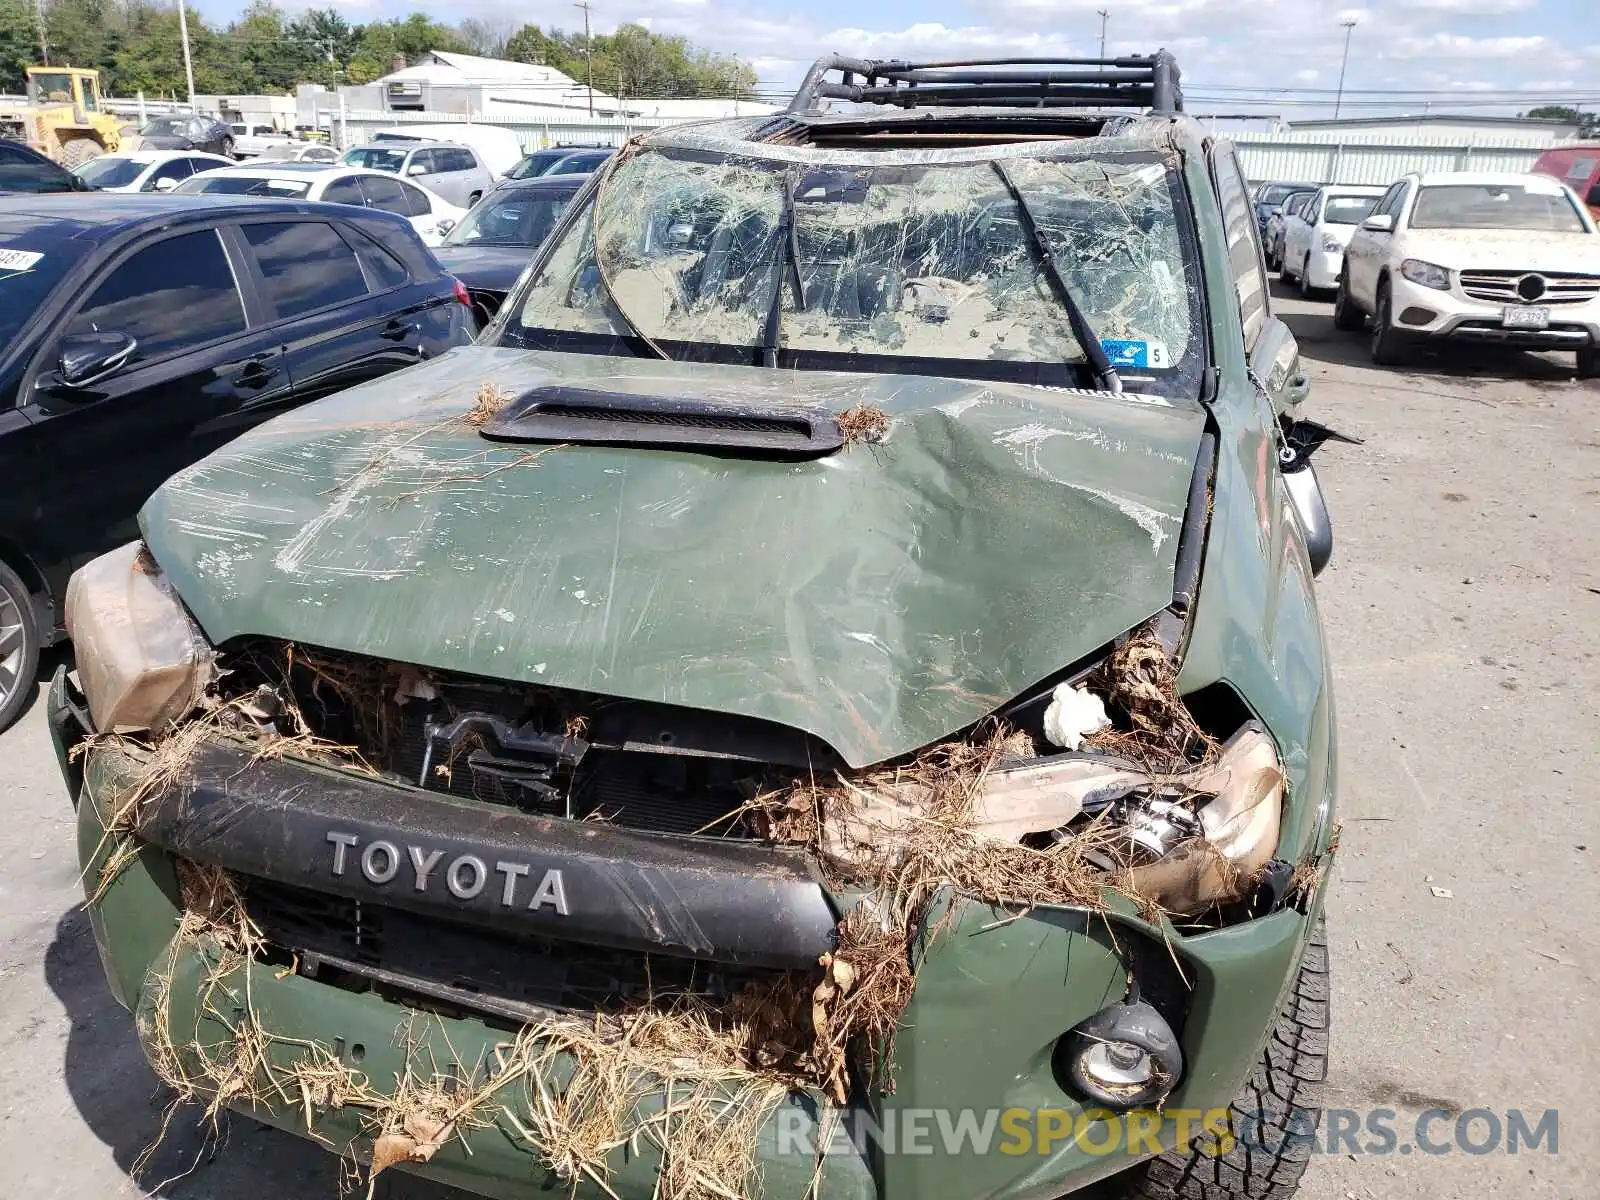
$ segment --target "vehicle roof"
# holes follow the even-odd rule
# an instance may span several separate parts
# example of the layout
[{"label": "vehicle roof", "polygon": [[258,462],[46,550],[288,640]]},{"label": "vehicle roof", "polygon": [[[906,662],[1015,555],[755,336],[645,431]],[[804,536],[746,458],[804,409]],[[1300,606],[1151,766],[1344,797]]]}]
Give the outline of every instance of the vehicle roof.
[{"label": "vehicle roof", "polygon": [[1370,185],[1325,184],[1319,190],[1330,192],[1336,192],[1347,195],[1366,196],[1378,196],[1384,194],[1387,190],[1387,186]]},{"label": "vehicle roof", "polygon": [[228,216],[315,211],[305,201],[215,194],[86,192],[69,194],[0,196],[0,223],[9,218],[23,218],[48,225],[53,236],[101,240],[145,223],[157,224],[192,215],[218,215],[219,206],[227,209]]},{"label": "vehicle roof", "polygon": [[209,152],[197,150],[157,149],[155,150],[138,150],[115,153],[97,157],[105,159],[121,159],[147,165],[155,165],[179,158],[201,157],[221,162],[232,162],[220,156]]},{"label": "vehicle roof", "polygon": [[387,174],[366,169],[330,163],[320,163],[291,160],[270,159],[274,166],[259,166],[254,163],[235,165],[220,169],[215,173],[247,177],[263,177],[271,175],[295,174],[321,175],[330,171],[342,171],[348,173]]},{"label": "vehicle roof", "polygon": [[472,150],[471,146],[464,143],[437,139],[416,139],[393,137],[395,138],[365,142],[349,147],[346,152],[350,150],[367,149],[399,150],[405,152],[421,149],[439,147]]},{"label": "vehicle roof", "polygon": [[591,177],[590,173],[579,173],[575,172],[556,176],[538,176],[526,179],[511,179],[503,181],[495,194],[518,190],[563,192],[579,190]]},{"label": "vehicle roof", "polygon": [[[661,127],[642,136],[648,145],[808,160],[820,157],[829,161],[890,164],[912,162],[980,162],[1004,156],[1035,156],[1074,146],[1113,152],[1132,149],[1198,148],[1211,134],[1198,120],[1181,114],[1073,109],[993,108],[943,108],[927,111],[874,106],[870,111],[779,114]],[[941,149],[890,146],[869,149],[805,144],[804,135],[846,132],[853,127],[875,130],[912,125],[919,131],[955,127],[980,127],[993,133]],[[1059,131],[1058,137],[1040,138],[1040,125]]]},{"label": "vehicle roof", "polygon": [[1437,172],[1421,173],[1416,176],[1422,186],[1504,184],[1521,185],[1536,179],[1541,187],[1548,187],[1552,177],[1534,172],[1494,171],[1465,171],[1461,172]]}]

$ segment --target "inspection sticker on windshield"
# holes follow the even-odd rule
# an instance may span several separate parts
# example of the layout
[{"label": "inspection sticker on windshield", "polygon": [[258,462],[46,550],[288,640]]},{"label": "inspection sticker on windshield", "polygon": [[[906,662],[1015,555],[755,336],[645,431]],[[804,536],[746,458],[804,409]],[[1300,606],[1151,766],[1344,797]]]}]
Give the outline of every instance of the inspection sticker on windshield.
[{"label": "inspection sticker on windshield", "polygon": [[1112,367],[1120,369],[1126,368],[1139,369],[1161,369],[1171,366],[1164,342],[1127,339],[1100,339]]},{"label": "inspection sticker on windshield", "polygon": [[44,257],[44,253],[30,251],[0,248],[0,270],[28,271]]}]

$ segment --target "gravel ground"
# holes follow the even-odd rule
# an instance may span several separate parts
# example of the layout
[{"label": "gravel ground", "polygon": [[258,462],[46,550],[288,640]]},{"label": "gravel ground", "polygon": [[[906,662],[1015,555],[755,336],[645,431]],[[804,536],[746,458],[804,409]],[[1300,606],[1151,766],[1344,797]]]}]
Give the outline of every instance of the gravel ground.
[{"label": "gravel ground", "polygon": [[[1320,590],[1338,677],[1343,848],[1329,906],[1335,992],[1330,1106],[1395,1112],[1395,1152],[1318,1154],[1300,1194],[1306,1200],[1456,1200],[1463,1195],[1579,1198],[1597,1194],[1582,1162],[1596,1144],[1595,1080],[1600,1074],[1595,998],[1600,961],[1597,806],[1600,652],[1600,388],[1572,381],[1568,362],[1523,355],[1425,360],[1406,372],[1371,369],[1360,339],[1333,331],[1327,305],[1282,297],[1277,306],[1299,335],[1315,382],[1308,413],[1366,440],[1363,446],[1331,445],[1318,460],[1337,528],[1337,551]],[[84,1200],[142,1193],[127,1173],[156,1130],[162,1103],[135,1048],[130,1019],[108,998],[79,898],[70,814],[38,703],[0,741],[8,788],[0,860],[0,1191],[37,1200]],[[237,1200],[337,1195],[336,1163],[302,1140],[234,1120],[223,1151],[206,1160],[197,1130],[177,1127],[145,1177],[151,1195]],[[1405,1154],[1418,1113],[1439,1107],[1453,1115],[1431,1126],[1432,1141],[1452,1142],[1454,1113],[1559,1108],[1559,1152]],[[440,1200],[451,1193],[392,1175],[379,1181],[378,1196]],[[1480,1118],[1469,1132],[1482,1145],[1488,1128]]]}]

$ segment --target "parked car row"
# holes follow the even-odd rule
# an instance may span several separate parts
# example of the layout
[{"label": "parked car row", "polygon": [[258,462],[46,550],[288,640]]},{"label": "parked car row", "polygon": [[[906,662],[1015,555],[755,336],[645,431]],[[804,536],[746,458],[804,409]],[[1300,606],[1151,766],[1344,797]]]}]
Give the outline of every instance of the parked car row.
[{"label": "parked car row", "polygon": [[[6,480],[7,505],[0,506],[0,729],[12,719],[30,691],[40,648],[59,636],[66,579],[85,560],[137,534],[133,518],[147,495],[170,474],[279,411],[427,359],[468,341],[489,320],[588,175],[516,180],[470,211],[393,172],[314,161],[261,157],[245,166],[199,151],[169,150],[98,156],[71,173],[29,148],[0,140],[0,190],[21,193],[0,198],[0,477]],[[444,266],[426,247],[443,244]]]},{"label": "parked car row", "polygon": [[148,493],[175,471],[285,409],[421,361],[471,340],[466,291],[425,248],[408,218],[385,211],[295,203],[246,195],[193,194],[188,185],[176,195],[17,196],[0,199],[0,478],[5,478],[7,503],[0,507],[0,728],[7,724],[30,692],[39,649],[57,635],[67,577],[88,558],[137,535],[134,517]]},{"label": "parked car row", "polygon": [[1572,352],[1580,379],[1595,377],[1600,336],[1600,230],[1586,201],[1600,199],[1600,151],[1565,151],[1534,172],[1453,172],[1408,174],[1387,187],[1262,185],[1256,191],[1258,220],[1265,206],[1263,245],[1268,264],[1309,298],[1333,292],[1333,322],[1341,331],[1370,331],[1372,360],[1383,365],[1399,365],[1412,350],[1427,344],[1468,343]]}]

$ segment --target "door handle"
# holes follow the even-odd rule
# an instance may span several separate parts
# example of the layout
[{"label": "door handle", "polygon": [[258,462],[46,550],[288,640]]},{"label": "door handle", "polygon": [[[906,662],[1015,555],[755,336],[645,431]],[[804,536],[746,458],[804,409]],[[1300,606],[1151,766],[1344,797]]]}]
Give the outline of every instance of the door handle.
[{"label": "door handle", "polygon": [[392,319],[385,324],[380,333],[383,338],[396,341],[404,341],[412,333],[412,326],[397,319]]},{"label": "door handle", "polygon": [[247,362],[235,377],[235,383],[241,386],[255,388],[263,386],[278,375],[280,371],[279,367],[267,365],[263,359],[254,359]]}]

